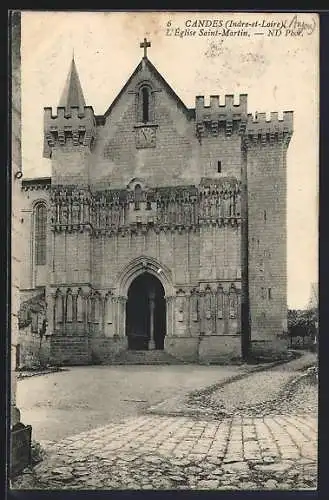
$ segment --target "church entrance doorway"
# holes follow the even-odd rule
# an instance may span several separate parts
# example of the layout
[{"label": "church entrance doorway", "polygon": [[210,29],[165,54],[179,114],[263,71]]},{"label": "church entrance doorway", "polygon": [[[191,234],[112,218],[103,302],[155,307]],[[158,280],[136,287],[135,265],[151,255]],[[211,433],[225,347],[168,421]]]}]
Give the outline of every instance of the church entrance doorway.
[{"label": "church entrance doorway", "polygon": [[164,339],[166,331],[166,313],[165,294],[164,289],[159,279],[148,272],[145,272],[134,279],[129,288],[126,313],[126,332],[128,339],[128,349],[133,350],[150,350],[157,349],[162,350],[164,347]]}]

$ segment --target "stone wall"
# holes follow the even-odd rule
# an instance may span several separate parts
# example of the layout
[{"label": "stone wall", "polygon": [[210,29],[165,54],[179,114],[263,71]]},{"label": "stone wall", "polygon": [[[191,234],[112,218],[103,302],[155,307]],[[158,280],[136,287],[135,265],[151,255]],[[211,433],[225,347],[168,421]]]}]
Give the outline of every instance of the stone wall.
[{"label": "stone wall", "polygon": [[[254,351],[265,350],[270,348],[263,343],[272,343],[274,351],[278,349],[280,344],[280,338],[287,330],[287,235],[286,202],[287,190],[286,153],[292,131],[289,113],[281,122],[274,116],[272,135],[267,133],[266,127],[270,130],[271,122],[266,122],[263,115],[247,129],[247,137],[248,203],[249,263],[249,288],[252,338]],[[286,348],[286,343],[282,343],[282,348]]]}]

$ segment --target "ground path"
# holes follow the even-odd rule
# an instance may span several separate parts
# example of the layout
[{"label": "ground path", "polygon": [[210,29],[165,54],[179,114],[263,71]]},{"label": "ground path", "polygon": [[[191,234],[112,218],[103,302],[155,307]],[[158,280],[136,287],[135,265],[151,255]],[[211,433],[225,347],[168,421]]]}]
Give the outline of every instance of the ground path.
[{"label": "ground path", "polygon": [[[136,415],[71,436],[54,443],[43,443],[50,446],[48,458],[35,467],[34,473],[28,472],[16,483],[16,487],[51,489],[254,489],[315,489],[317,474],[317,421],[316,388],[303,376],[298,383],[291,383],[301,374],[297,371],[312,360],[306,356],[304,360],[273,369],[272,377],[264,376],[266,372],[261,372],[231,383],[222,387],[220,382],[209,391],[205,387],[197,390],[193,397],[210,397],[215,409],[241,408],[230,415],[208,414],[206,418],[188,413],[180,416],[145,414]],[[256,404],[245,405],[249,393],[255,401],[254,384],[258,385],[266,401],[269,393],[282,395],[267,411],[259,412],[260,401],[257,394]],[[238,384],[240,391],[232,391],[233,384]],[[288,381],[287,391],[282,394],[282,388]],[[289,374],[288,378],[283,373]]]}]

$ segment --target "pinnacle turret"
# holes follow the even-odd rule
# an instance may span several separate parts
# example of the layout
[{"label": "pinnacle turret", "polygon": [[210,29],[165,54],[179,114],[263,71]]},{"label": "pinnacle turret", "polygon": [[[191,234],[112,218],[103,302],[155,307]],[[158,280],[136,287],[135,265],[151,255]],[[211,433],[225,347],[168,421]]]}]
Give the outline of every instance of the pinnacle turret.
[{"label": "pinnacle turret", "polygon": [[51,106],[44,108],[44,132],[45,136],[44,153],[44,157],[50,158],[54,147],[58,148],[70,144],[70,147],[75,146],[91,148],[96,136],[96,123],[92,106],[86,106],[75,62],[73,57],[64,89],[57,110],[57,114],[53,115]]},{"label": "pinnacle turret", "polygon": [[73,56],[72,58],[71,65],[63,92],[59,103],[59,107],[64,107],[67,109],[73,107],[79,107],[79,110],[83,110],[85,106],[85,101],[81,85],[76,66],[75,61]]}]

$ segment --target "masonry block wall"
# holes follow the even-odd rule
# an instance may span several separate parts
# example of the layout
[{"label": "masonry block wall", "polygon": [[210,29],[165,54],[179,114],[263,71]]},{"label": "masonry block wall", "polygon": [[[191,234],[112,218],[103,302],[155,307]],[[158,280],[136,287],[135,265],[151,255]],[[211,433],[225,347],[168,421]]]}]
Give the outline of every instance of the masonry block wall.
[{"label": "masonry block wall", "polygon": [[[126,311],[129,287],[135,278],[146,272],[159,279],[165,292],[166,312],[165,350],[182,359],[214,362],[241,355],[241,172],[244,156],[247,150],[249,225],[249,285],[253,341],[271,341],[281,333],[286,315],[286,236],[285,232],[286,190],[285,154],[292,128],[291,115],[286,114],[283,123],[274,114],[271,125],[260,115],[258,122],[247,114],[247,95],[240,95],[238,104],[231,95],[225,97],[225,104],[220,105],[218,96],[211,96],[208,107],[201,95],[196,98],[195,109],[187,109],[147,58],[143,59],[103,117],[95,116],[92,107],[85,105],[81,87],[70,90],[70,85],[77,85],[76,63],[72,62],[71,75],[75,75],[56,111],[45,108],[45,140],[44,155],[52,160],[52,175],[48,182],[34,181],[34,186],[26,184],[27,201],[25,230],[31,242],[25,247],[26,267],[21,287],[27,291],[46,284],[47,308],[51,358],[60,363],[111,362],[120,351],[127,348],[126,327]],[[34,208],[43,196],[47,204],[47,266],[35,266],[33,260]]]},{"label": "masonry block wall", "polygon": [[247,129],[248,199],[249,255],[249,289],[252,324],[252,340],[273,342],[287,331],[287,261],[286,257],[287,239],[286,203],[287,191],[286,154],[291,135],[292,123],[292,113],[286,112],[280,122],[277,118],[277,114],[272,113],[271,121],[265,121],[265,114],[259,114],[256,121],[251,118]]}]

